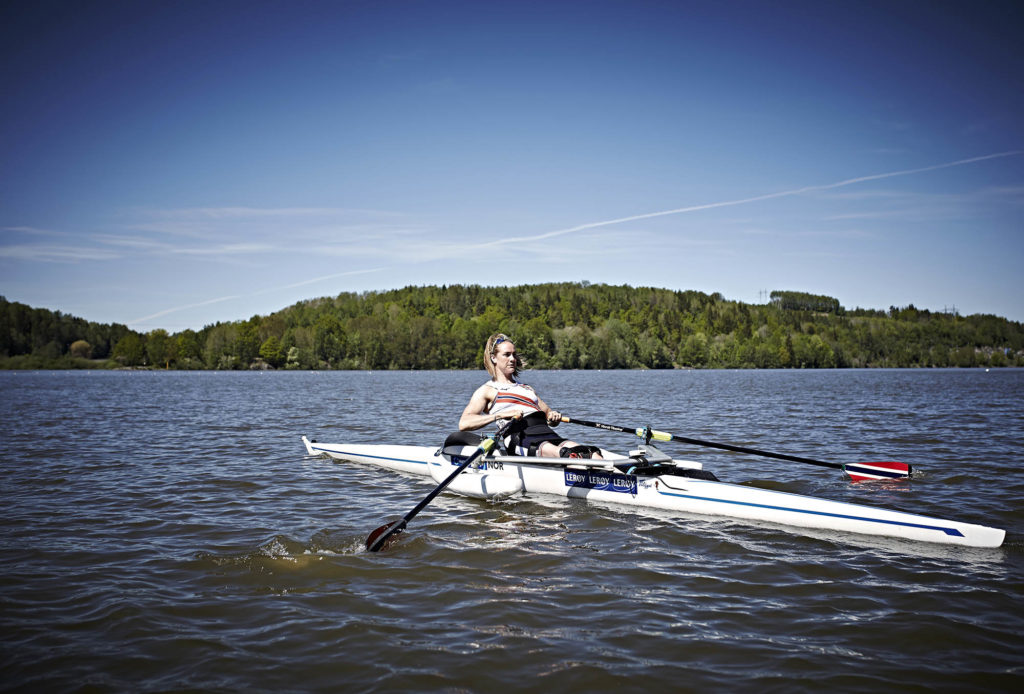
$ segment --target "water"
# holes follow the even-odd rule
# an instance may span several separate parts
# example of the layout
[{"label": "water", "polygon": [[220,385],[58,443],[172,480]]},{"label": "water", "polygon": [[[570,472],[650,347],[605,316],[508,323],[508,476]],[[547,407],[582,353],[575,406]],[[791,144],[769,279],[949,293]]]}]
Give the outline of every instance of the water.
[{"label": "water", "polygon": [[[491,503],[443,494],[415,519],[400,543],[390,552],[370,555],[361,548],[370,530],[408,511],[433,488],[433,481],[305,456],[300,435],[336,442],[439,444],[484,376],[480,373],[211,373],[81,372],[0,373],[0,690],[43,691],[636,691],[1011,691],[1024,684],[1024,416],[1024,370],[709,372],[528,372],[527,379],[551,405],[576,418],[657,428],[692,437],[841,462],[889,458],[912,463],[920,472],[911,484],[849,484],[838,471],[666,443],[678,457],[700,460],[721,479],[1003,527],[1009,536],[1000,550],[978,550],[820,533],[807,538],[774,527],[542,497]],[[624,435],[562,425],[578,440],[621,450],[636,442]]]}]

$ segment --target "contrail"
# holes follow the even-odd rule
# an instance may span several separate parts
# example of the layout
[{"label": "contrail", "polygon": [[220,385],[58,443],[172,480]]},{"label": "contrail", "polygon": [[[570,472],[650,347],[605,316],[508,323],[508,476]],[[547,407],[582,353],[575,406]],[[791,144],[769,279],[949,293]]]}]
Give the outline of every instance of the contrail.
[{"label": "contrail", "polygon": [[912,169],[908,169],[854,178],[827,184],[810,186],[734,200],[678,208],[583,224],[568,228],[544,233],[534,236],[502,239],[475,246],[481,248],[540,240],[569,234],[594,228],[659,217],[711,209],[741,205],[766,200],[799,195],[810,192],[833,189],[870,181],[921,173],[993,159],[1024,154],[1024,150],[1013,150]]},{"label": "contrail", "polygon": [[308,279],[279,287],[258,292],[255,294],[260,294],[282,290],[295,288],[306,285],[337,278],[339,277],[373,273],[388,269],[384,267],[372,268],[342,272]]},{"label": "contrail", "polygon": [[184,310],[190,309],[242,298],[242,295],[230,295],[195,303],[171,308],[143,317],[128,321],[128,325],[142,323],[162,317],[166,315]]}]

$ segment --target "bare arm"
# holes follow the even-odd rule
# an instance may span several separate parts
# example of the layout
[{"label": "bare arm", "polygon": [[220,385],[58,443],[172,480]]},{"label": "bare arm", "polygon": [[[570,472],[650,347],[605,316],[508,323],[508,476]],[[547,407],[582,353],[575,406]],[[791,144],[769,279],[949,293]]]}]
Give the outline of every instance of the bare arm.
[{"label": "bare arm", "polygon": [[474,393],[459,419],[459,430],[464,431],[476,430],[495,421],[497,417],[486,412],[493,400],[492,387],[485,385],[478,388]]},{"label": "bare arm", "polygon": [[477,389],[460,417],[459,426],[460,431],[468,431],[478,429],[500,420],[521,418],[522,414],[518,411],[506,410],[493,414],[487,412],[496,394],[496,390],[487,384]]},{"label": "bare arm", "polygon": [[561,421],[561,413],[552,409],[538,396],[538,404],[541,410],[545,415],[550,426],[557,426]]}]

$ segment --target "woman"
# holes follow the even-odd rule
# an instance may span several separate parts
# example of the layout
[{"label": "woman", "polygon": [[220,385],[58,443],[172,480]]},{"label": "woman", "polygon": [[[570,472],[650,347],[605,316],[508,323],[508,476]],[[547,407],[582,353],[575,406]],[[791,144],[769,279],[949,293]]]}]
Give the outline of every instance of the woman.
[{"label": "woman", "polygon": [[484,362],[491,379],[475,391],[460,418],[459,427],[462,431],[474,430],[502,420],[518,419],[505,442],[509,454],[533,456],[602,458],[598,448],[583,446],[560,436],[550,428],[561,421],[561,414],[551,408],[539,398],[531,387],[517,380],[524,363],[517,353],[514,345],[506,335],[499,333],[488,338],[484,353]]}]

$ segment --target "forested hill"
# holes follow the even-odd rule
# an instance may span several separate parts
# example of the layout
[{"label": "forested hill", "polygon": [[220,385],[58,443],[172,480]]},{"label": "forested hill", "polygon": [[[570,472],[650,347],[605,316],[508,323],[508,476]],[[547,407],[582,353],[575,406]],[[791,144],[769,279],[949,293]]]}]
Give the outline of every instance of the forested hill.
[{"label": "forested hill", "polygon": [[771,368],[1024,366],[1024,330],[1021,323],[990,315],[962,316],[907,307],[884,310],[845,309],[836,298],[789,291],[774,291],[768,304],[747,304],[699,292],[580,283],[562,283],[512,287],[450,286],[413,287],[308,300],[270,315],[171,334],[159,329],[142,335],[122,325],[100,325],[60,313],[0,300],[0,366],[8,368],[141,367],[195,369],[289,368],[302,369],[480,369],[482,346],[492,331],[510,334],[532,368]]}]

